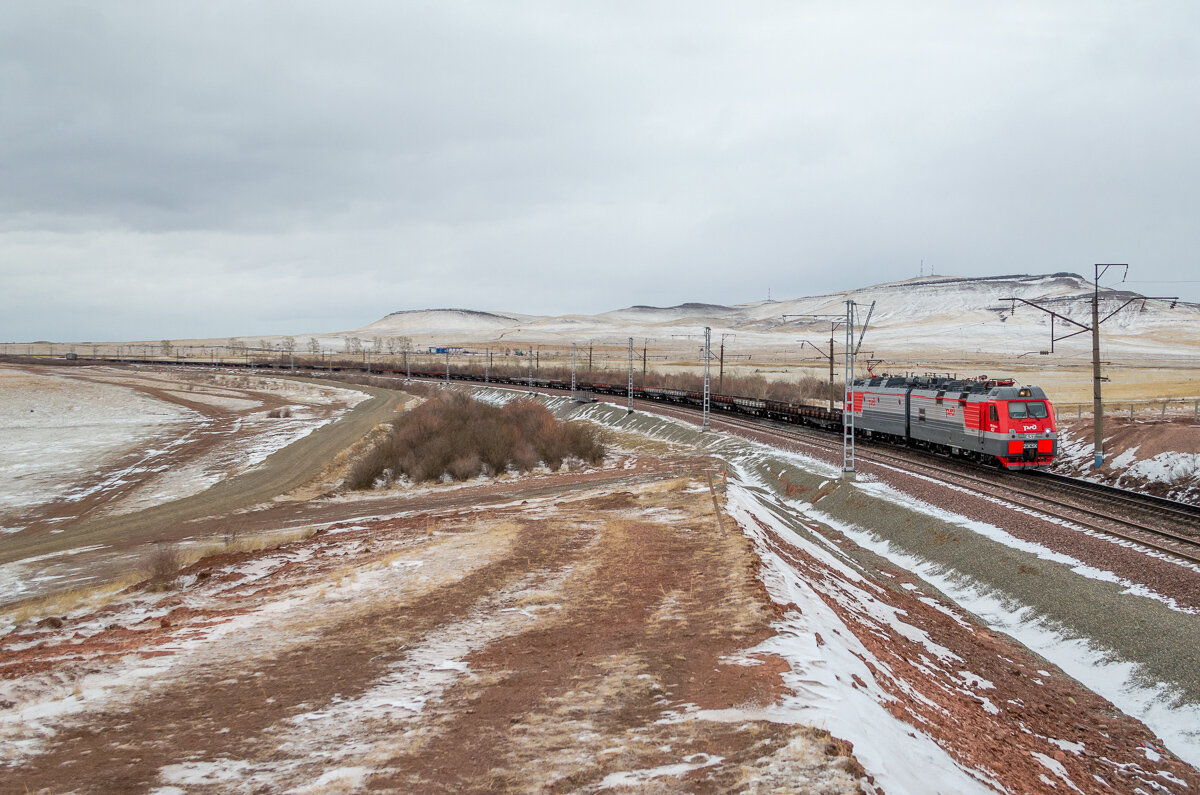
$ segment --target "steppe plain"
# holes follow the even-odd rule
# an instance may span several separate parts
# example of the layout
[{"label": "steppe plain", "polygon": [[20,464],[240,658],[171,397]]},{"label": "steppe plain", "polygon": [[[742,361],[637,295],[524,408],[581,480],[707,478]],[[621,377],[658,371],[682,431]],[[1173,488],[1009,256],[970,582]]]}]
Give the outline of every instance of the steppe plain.
[{"label": "steppe plain", "polygon": [[[27,360],[0,365],[0,475],[0,790],[17,792],[682,791],[820,792],[1193,791],[1200,785],[1200,682],[1186,660],[1199,646],[1200,572],[887,466],[862,465],[857,483],[839,480],[840,460],[798,444],[764,446],[752,433],[716,423],[715,433],[700,434],[691,415],[542,398],[562,419],[600,426],[610,447],[603,463],[472,480],[347,493],[340,484],[371,430],[437,392],[405,393],[401,378],[351,384],[316,372],[297,377],[224,368],[185,371],[148,362],[98,365]],[[1200,433],[1193,411],[1200,384],[1189,346],[1178,342],[1171,357],[1149,360],[1132,345],[1106,363],[1110,478],[1141,489],[1170,480],[1194,496]],[[914,350],[889,356],[946,371],[1001,374],[1044,385],[1056,401],[1067,439],[1065,464],[1084,474],[1090,454],[1090,371],[1078,356],[1023,356],[1014,346],[998,372],[995,352]],[[727,372],[788,379],[828,372],[785,349],[750,353],[747,339],[729,338]],[[499,332],[424,335],[404,316],[389,325],[322,337],[318,345],[393,334],[415,347],[443,343],[500,351]],[[650,370],[696,372],[695,339],[647,342]],[[621,372],[628,349],[612,337],[591,339],[595,371]],[[538,367],[568,366],[573,335],[536,341]],[[520,398],[519,391],[460,387],[491,403]],[[434,370],[444,356],[412,358]]]}]

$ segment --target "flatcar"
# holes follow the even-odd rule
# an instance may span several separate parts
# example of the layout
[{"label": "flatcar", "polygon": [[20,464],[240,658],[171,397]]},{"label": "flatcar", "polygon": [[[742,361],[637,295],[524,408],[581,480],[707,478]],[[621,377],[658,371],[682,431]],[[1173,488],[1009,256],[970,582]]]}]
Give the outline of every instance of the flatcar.
[{"label": "flatcar", "polygon": [[853,382],[851,408],[856,434],[896,441],[946,454],[984,461],[993,461],[1008,469],[1047,468],[1057,455],[1057,434],[1054,410],[1043,389],[1037,386],[1017,386],[1012,380],[982,378],[966,380],[882,376]]}]

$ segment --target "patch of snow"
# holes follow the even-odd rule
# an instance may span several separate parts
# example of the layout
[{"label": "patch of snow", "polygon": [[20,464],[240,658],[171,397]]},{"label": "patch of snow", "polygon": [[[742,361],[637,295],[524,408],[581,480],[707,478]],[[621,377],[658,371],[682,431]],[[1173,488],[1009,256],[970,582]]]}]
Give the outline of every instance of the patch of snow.
[{"label": "patch of snow", "polygon": [[[1052,758],[1037,752],[1032,752],[1031,755],[1041,764],[1049,770],[1062,781],[1073,790],[1083,795],[1083,790],[1076,786],[1070,778],[1064,766],[1060,763]],[[1045,780],[1050,786],[1055,787],[1052,781]]]},{"label": "patch of snow", "polygon": [[694,770],[717,765],[723,761],[723,757],[701,753],[697,753],[683,758],[683,762],[647,769],[613,773],[606,776],[598,785],[601,790],[619,787],[636,787],[654,779],[666,777],[680,777]]},{"label": "patch of snow", "polygon": [[1011,548],[1034,555],[1040,559],[1064,565],[1070,568],[1072,572],[1089,579],[1122,585],[1128,593],[1158,601],[1174,611],[1200,616],[1200,611],[1181,606],[1174,599],[1157,593],[1142,584],[1132,582],[1112,572],[1091,566],[1069,555],[1052,550],[1038,543],[1018,538],[1008,532],[988,523],[970,519],[932,505],[879,482],[865,482],[856,486],[863,492],[922,514],[928,515]]},{"label": "patch of snow", "polygon": [[[868,598],[852,584],[861,579],[845,562],[834,560],[825,548],[807,541],[785,527],[774,512],[749,487],[731,481],[727,490],[728,510],[757,545],[763,564],[762,579],[774,602],[799,605],[776,624],[778,634],[751,651],[777,654],[788,661],[791,671],[782,675],[794,695],[763,711],[765,718],[820,726],[854,743],[857,760],[890,792],[986,792],[988,776],[983,771],[968,770],[957,763],[932,738],[892,715],[883,705],[892,699],[879,685],[866,661],[876,660],[818,594],[811,583],[771,550],[757,523],[762,522],[782,538],[839,571],[850,573],[845,585],[859,592],[855,599]],[[923,633],[899,620],[895,610],[874,612],[897,630],[924,644]],[[711,719],[740,720],[750,717],[745,711],[699,712],[700,716]],[[816,634],[838,640],[819,645]],[[876,671],[886,672],[887,666],[873,665]],[[856,687],[852,675],[867,685]],[[923,699],[915,690],[908,695]]]},{"label": "patch of snow", "polygon": [[1160,737],[1177,756],[1195,766],[1200,766],[1200,705],[1179,702],[1173,688],[1161,683],[1146,685],[1137,665],[1116,659],[1109,650],[1096,648],[1083,640],[1070,638],[1045,623],[1030,609],[1015,607],[982,587],[960,576],[950,576],[939,567],[896,548],[863,529],[824,516],[820,519],[862,547],[920,576],[960,606],[979,617],[990,627],[1012,637],[1051,662],[1085,686],[1112,702],[1125,713],[1139,719]]},{"label": "patch of snow", "polygon": [[[236,778],[245,784],[277,790],[314,770],[336,764],[340,770],[356,770],[383,743],[391,754],[397,751],[396,725],[410,723],[423,714],[428,704],[437,700],[446,689],[471,673],[464,657],[496,640],[526,629],[537,617],[503,609],[507,605],[552,592],[569,578],[573,569],[568,567],[548,577],[531,576],[515,586],[483,598],[466,619],[440,629],[409,650],[371,687],[354,699],[337,698],[318,709],[287,718],[264,731],[275,747],[288,750],[289,758],[275,758],[266,763],[237,762]],[[378,733],[372,729],[378,724],[393,727],[393,733]],[[168,783],[179,783],[164,772],[163,779]]]},{"label": "patch of snow", "polygon": [[1065,752],[1076,754],[1080,754],[1084,752],[1086,746],[1082,743],[1078,743],[1056,738],[1047,738],[1049,742],[1057,746]]}]

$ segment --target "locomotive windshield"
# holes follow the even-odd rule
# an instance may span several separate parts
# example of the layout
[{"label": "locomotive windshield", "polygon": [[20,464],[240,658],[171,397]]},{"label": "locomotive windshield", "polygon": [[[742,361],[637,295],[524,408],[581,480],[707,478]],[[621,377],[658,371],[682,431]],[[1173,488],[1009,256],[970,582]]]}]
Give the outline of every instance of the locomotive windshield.
[{"label": "locomotive windshield", "polygon": [[1010,401],[1008,404],[1008,413],[1010,418],[1015,419],[1043,419],[1048,417],[1048,412],[1044,401]]}]

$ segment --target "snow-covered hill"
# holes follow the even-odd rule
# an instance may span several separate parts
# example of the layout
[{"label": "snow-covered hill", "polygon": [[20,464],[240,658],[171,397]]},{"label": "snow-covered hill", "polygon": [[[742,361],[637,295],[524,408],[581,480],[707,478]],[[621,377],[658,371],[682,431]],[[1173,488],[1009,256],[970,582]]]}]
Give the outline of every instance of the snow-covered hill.
[{"label": "snow-covered hill", "polygon": [[[690,346],[707,325],[717,334],[736,335],[738,349],[775,351],[798,348],[800,339],[829,340],[831,321],[844,316],[848,299],[857,302],[860,324],[874,303],[864,348],[882,356],[971,357],[976,354],[1035,355],[1051,348],[1051,324],[1055,338],[1083,330],[1062,317],[1090,326],[1092,284],[1077,274],[1058,273],[1046,275],[1012,275],[977,278],[933,276],[870,286],[846,292],[730,306],[692,303],[669,307],[635,306],[594,315],[535,316],[453,309],[396,312],[362,328],[341,334],[371,339],[377,336],[408,336],[418,345],[487,343],[553,345],[589,342],[619,344],[628,337],[653,339],[656,348]],[[1101,318],[1121,309],[1102,325],[1104,353],[1113,357],[1200,357],[1200,305],[1139,300],[1138,293],[1101,289]],[[1054,343],[1054,352],[1062,358],[1090,357],[1090,334],[1084,333]],[[1050,315],[1011,298],[1033,302],[1063,316],[1052,321]]]}]

